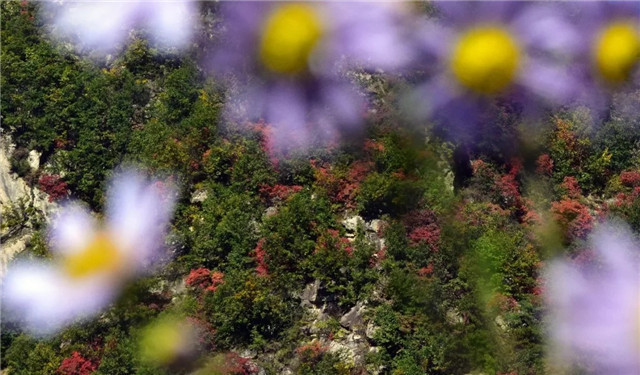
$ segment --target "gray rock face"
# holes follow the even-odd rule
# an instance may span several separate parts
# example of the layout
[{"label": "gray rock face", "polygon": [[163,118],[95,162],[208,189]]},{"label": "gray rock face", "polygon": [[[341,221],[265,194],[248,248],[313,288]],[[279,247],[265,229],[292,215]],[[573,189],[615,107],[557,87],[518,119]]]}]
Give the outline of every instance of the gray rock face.
[{"label": "gray rock face", "polygon": [[208,197],[208,193],[207,190],[203,189],[198,189],[192,193],[190,200],[191,203],[201,203],[205,201]]},{"label": "gray rock face", "polygon": [[28,155],[28,159],[27,160],[29,165],[33,171],[37,171],[39,169],[40,165],[40,161],[41,153],[35,150],[31,150]]},{"label": "gray rock face", "polygon": [[446,319],[448,323],[453,325],[460,324],[464,324],[465,320],[461,313],[456,309],[449,309],[446,313]]},{"label": "gray rock face", "polygon": [[341,222],[347,231],[347,232],[354,233],[357,231],[359,225],[364,225],[364,221],[362,217],[361,217],[357,215],[349,217],[346,218]]},{"label": "gray rock face", "polygon": [[357,302],[357,304],[346,314],[342,316],[340,320],[340,324],[344,327],[348,329],[353,330],[358,327],[362,327],[364,324],[363,315],[366,308],[362,302]]},{"label": "gray rock face", "polygon": [[268,218],[269,217],[276,215],[278,212],[278,208],[273,206],[267,208],[264,215]]},{"label": "gray rock face", "polygon": [[316,279],[314,282],[307,284],[301,295],[301,305],[306,306],[311,306],[317,300],[317,296],[320,285],[320,280]]},{"label": "gray rock face", "polygon": [[367,223],[367,230],[370,231],[377,233],[380,231],[384,224],[384,221],[379,219],[374,219]]},{"label": "gray rock face", "polygon": [[368,322],[365,332],[365,334],[368,339],[374,339],[376,333],[380,327],[376,326],[372,321]]},{"label": "gray rock face", "polygon": [[[57,210],[58,205],[49,201],[47,195],[38,189],[29,187],[24,180],[16,174],[11,172],[11,167],[9,157],[15,148],[9,137],[3,135],[0,141],[0,210],[2,214],[2,224],[0,228],[0,240],[2,244],[0,255],[0,276],[5,273],[8,262],[18,253],[25,249],[34,232],[33,225],[36,221],[49,219]],[[38,168],[40,163],[40,156],[35,150],[29,153],[29,163],[32,168]]]}]

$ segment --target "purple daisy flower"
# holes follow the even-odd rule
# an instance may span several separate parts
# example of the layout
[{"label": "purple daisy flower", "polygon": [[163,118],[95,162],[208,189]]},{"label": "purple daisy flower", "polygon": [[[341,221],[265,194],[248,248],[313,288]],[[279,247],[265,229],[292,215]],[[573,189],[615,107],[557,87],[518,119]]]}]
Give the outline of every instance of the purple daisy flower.
[{"label": "purple daisy flower", "polygon": [[173,193],[163,183],[150,183],[135,171],[127,171],[115,177],[110,191],[104,228],[99,226],[95,218],[79,204],[69,204],[63,207],[51,226],[50,235],[53,262],[18,262],[11,267],[3,281],[3,301],[8,311],[16,314],[29,330],[36,334],[51,334],[77,319],[94,315],[113,301],[126,281],[147,270],[161,259],[160,250],[173,208]]},{"label": "purple daisy flower", "polygon": [[407,107],[413,116],[419,118],[432,117],[443,119],[450,124],[464,124],[477,122],[480,113],[495,98],[509,98],[528,106],[525,110],[555,103],[563,103],[574,95],[574,81],[560,64],[553,52],[567,49],[578,37],[569,23],[560,17],[556,4],[493,1],[489,2],[461,1],[436,2],[439,13],[437,18],[425,21],[417,32],[417,46],[421,52],[422,58],[417,67],[427,74],[428,79],[417,87],[407,98]]},{"label": "purple daisy flower", "polygon": [[45,22],[50,24],[52,34],[60,39],[72,41],[76,49],[81,50],[86,48],[94,51],[109,52],[126,43],[132,28],[142,28],[147,30],[154,46],[169,48],[184,48],[189,41],[195,29],[194,25],[197,19],[198,3],[191,1],[152,2],[141,0],[119,1],[100,0],[94,1],[63,1],[57,2],[43,2],[43,18]]},{"label": "purple daisy flower", "polygon": [[598,2],[576,4],[572,3],[563,4],[579,32],[580,37],[572,51],[572,73],[580,78],[581,83],[577,100],[577,104],[584,104],[597,111],[602,111],[609,107],[613,93],[637,89],[640,84],[640,5],[636,2],[607,2],[602,1]]},{"label": "purple daisy flower", "polygon": [[640,249],[629,234],[613,227],[599,229],[592,239],[592,252],[586,261],[581,262],[564,260],[559,260],[551,264],[547,277],[547,298],[549,305],[549,329],[554,346],[552,352],[562,364],[576,364],[598,374],[611,374],[630,375],[640,373]]},{"label": "purple daisy flower", "polygon": [[314,2],[299,3],[281,2],[228,2],[221,5],[225,33],[224,42],[209,60],[212,69],[219,73],[230,72],[249,75],[249,79],[243,87],[244,92],[234,97],[246,106],[240,110],[240,116],[253,120],[262,119],[274,126],[274,142],[276,147],[287,148],[293,143],[304,146],[315,140],[324,141],[333,140],[344,131],[357,129],[362,120],[365,104],[362,98],[343,74],[345,69],[353,66],[368,69],[394,70],[409,62],[412,53],[402,38],[400,28],[403,14],[399,4],[328,3]]}]

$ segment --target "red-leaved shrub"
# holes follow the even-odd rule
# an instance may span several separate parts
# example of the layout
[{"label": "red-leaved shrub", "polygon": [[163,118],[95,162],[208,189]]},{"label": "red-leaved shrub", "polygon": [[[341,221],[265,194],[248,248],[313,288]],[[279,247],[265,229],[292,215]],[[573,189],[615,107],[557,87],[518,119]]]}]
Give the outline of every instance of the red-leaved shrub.
[{"label": "red-leaved shrub", "polygon": [[289,186],[278,184],[272,186],[270,185],[264,185],[260,186],[259,193],[263,200],[271,203],[279,201],[283,201],[293,194],[298,192],[302,190],[302,186],[297,185]]},{"label": "red-leaved shrub", "polygon": [[258,373],[259,369],[257,365],[249,358],[245,358],[241,356],[234,352],[228,352],[225,357],[225,365],[224,374],[235,375],[249,375]]},{"label": "red-leaved shrub", "polygon": [[537,165],[536,172],[539,174],[547,176],[551,176],[551,175],[553,171],[554,163],[552,158],[547,154],[543,154],[538,157],[538,158],[536,162],[536,167]]},{"label": "red-leaved shrub", "polygon": [[206,290],[214,292],[217,288],[220,285],[224,282],[223,277],[224,279],[224,273],[216,271],[215,271],[211,273],[211,285],[206,288]]},{"label": "red-leaved shrub", "polygon": [[593,219],[586,206],[573,199],[565,199],[558,202],[553,202],[551,210],[556,220],[561,226],[569,238],[584,238],[592,228],[593,223]]},{"label": "red-leaved shrub", "polygon": [[74,351],[71,357],[65,358],[60,365],[57,370],[57,374],[62,375],[88,375],[92,373],[97,369],[97,365],[89,360],[84,358],[78,351]]},{"label": "red-leaved shrub", "polygon": [[296,353],[300,356],[303,361],[307,362],[313,360],[317,358],[321,355],[328,350],[328,347],[322,345],[317,341],[312,342],[312,343],[301,346],[296,349]]},{"label": "red-leaved shrub", "polygon": [[268,267],[266,262],[267,254],[265,248],[264,250],[264,245],[265,239],[263,238],[258,241],[258,242],[254,251],[254,258],[256,262],[256,271],[259,276],[268,276]]},{"label": "red-leaved shrub", "polygon": [[339,250],[345,251],[351,257],[353,253],[353,247],[350,242],[348,238],[340,236],[339,231],[334,229],[328,229],[325,235],[321,235],[318,239],[315,253],[324,251]]},{"label": "red-leaved shrub", "polygon": [[427,244],[432,251],[436,252],[439,250],[440,234],[440,228],[437,223],[437,219],[433,211],[426,209],[422,209],[413,211],[406,215],[403,220],[408,232],[408,236],[410,241],[410,245],[415,246],[422,244]]},{"label": "red-leaved shrub", "polygon": [[195,287],[202,290],[215,291],[219,285],[223,283],[224,273],[216,271],[213,272],[206,268],[202,267],[197,269],[192,270],[188,276],[185,282],[189,286]]},{"label": "red-leaved shrub", "polygon": [[49,195],[48,199],[50,203],[51,202],[57,201],[65,197],[69,194],[68,184],[61,179],[59,175],[52,175],[44,174],[39,178],[38,183],[40,189]]},{"label": "red-leaved shrub", "polygon": [[210,277],[211,271],[208,269],[204,267],[192,270],[191,271],[186,280],[186,285],[190,286],[202,288],[206,288],[210,283]]},{"label": "red-leaved shrub", "polygon": [[418,270],[418,275],[421,277],[425,277],[429,276],[433,273],[434,269],[434,268],[433,264],[429,264],[427,267],[423,267]]},{"label": "red-leaved shrub", "polygon": [[629,171],[623,171],[620,175],[620,180],[623,185],[629,187],[635,187],[639,185],[640,185],[640,171],[631,170]]},{"label": "red-leaved shrub", "polygon": [[565,192],[565,194],[567,197],[576,199],[582,196],[582,192],[579,186],[576,178],[572,176],[565,177],[561,186]]},{"label": "red-leaved shrub", "polygon": [[373,163],[368,161],[357,161],[351,164],[349,168],[346,172],[339,173],[327,167],[323,166],[312,160],[311,163],[315,171],[316,183],[327,191],[329,197],[332,202],[343,204],[348,208],[356,208],[356,197],[361,185],[373,167]]}]

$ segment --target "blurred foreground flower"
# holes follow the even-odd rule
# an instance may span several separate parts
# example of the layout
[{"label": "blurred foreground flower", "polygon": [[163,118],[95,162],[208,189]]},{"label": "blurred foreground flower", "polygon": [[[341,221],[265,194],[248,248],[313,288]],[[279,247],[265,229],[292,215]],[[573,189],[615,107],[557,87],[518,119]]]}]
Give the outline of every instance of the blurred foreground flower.
[{"label": "blurred foreground flower", "polygon": [[573,51],[574,55],[571,60],[572,68],[580,78],[579,102],[599,111],[605,111],[610,106],[610,93],[640,84],[640,7],[637,2],[610,2],[600,1],[583,4],[568,3],[563,5],[569,8],[580,37]]},{"label": "blurred foreground flower", "polygon": [[9,311],[16,314],[29,330],[37,334],[50,334],[79,318],[83,318],[95,314],[108,305],[118,294],[124,283],[143,272],[159,261],[161,256],[158,251],[163,244],[165,234],[173,209],[173,194],[167,186],[160,182],[151,183],[135,171],[127,171],[115,176],[109,192],[105,226],[100,228],[90,213],[79,204],[71,203],[63,207],[58,217],[54,219],[50,231],[51,248],[54,260],[50,263],[40,262],[18,262],[10,268],[3,282],[3,302]]},{"label": "blurred foreground flower", "polygon": [[549,307],[549,329],[554,345],[552,353],[557,356],[560,364],[574,364],[582,367],[591,373],[630,375],[640,373],[640,253],[638,245],[634,242],[629,234],[609,226],[596,232],[591,240],[593,250],[585,253],[581,261],[557,261],[551,265],[546,281]]},{"label": "blurred foreground flower", "polygon": [[169,47],[183,48],[190,40],[198,14],[197,3],[189,0],[179,1],[161,1],[155,2],[140,0],[118,1],[99,0],[93,1],[63,1],[57,2],[43,2],[44,22],[51,24],[51,31],[54,36],[73,42],[76,49],[81,50],[85,48],[106,52],[112,52],[117,47],[126,42],[132,29],[143,29],[148,32],[149,38],[156,47]]},{"label": "blurred foreground flower", "polygon": [[140,346],[139,351],[140,359],[153,367],[169,369],[171,373],[182,373],[187,369],[192,368],[197,362],[198,357],[207,351],[212,349],[211,339],[212,329],[202,322],[192,318],[186,318],[173,314],[167,314],[157,319],[142,329],[139,339]]},{"label": "blurred foreground flower", "polygon": [[220,6],[226,33],[225,40],[209,61],[217,72],[250,73],[251,78],[245,88],[245,93],[238,98],[247,108],[239,112],[253,120],[262,119],[274,126],[274,147],[290,147],[292,143],[298,146],[305,146],[316,140],[333,141],[345,131],[356,129],[362,121],[362,113],[365,109],[363,100],[343,74],[345,68],[355,65],[363,68],[393,70],[406,64],[410,57],[410,51],[400,31],[404,13],[400,4],[358,3],[225,2]]},{"label": "blurred foreground flower", "polygon": [[426,21],[418,32],[418,46],[424,57],[418,64],[428,75],[427,81],[418,86],[408,98],[406,106],[414,117],[421,118],[436,116],[450,123],[463,124],[476,121],[480,111],[495,97],[506,97],[528,105],[564,102],[572,97],[574,83],[555,59],[554,52],[566,48],[575,41],[575,33],[570,24],[562,19],[556,6],[538,3],[495,1],[457,1],[449,2],[436,2],[441,14],[439,18]]}]

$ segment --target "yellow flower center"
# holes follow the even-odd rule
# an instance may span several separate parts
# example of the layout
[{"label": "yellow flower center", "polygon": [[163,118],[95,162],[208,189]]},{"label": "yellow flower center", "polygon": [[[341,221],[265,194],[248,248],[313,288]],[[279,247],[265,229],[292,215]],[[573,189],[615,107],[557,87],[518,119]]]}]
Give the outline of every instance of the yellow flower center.
[{"label": "yellow flower center", "polygon": [[596,67],[602,77],[610,83],[615,84],[621,83],[629,79],[633,69],[637,65],[640,60],[640,35],[636,26],[631,22],[617,22],[610,25],[603,30],[597,39],[594,51]]},{"label": "yellow flower center", "polygon": [[284,73],[293,74],[298,73],[306,69],[309,57],[321,36],[323,31],[321,21],[311,5],[303,4],[286,4],[278,7],[267,19],[264,26],[259,52],[262,63],[269,69],[277,73]]},{"label": "yellow flower center", "polygon": [[123,266],[124,262],[123,256],[114,243],[105,233],[98,233],[93,240],[85,249],[77,253],[66,256],[63,260],[63,268],[69,276],[76,278],[80,278],[99,273],[109,273],[118,271]]},{"label": "yellow flower center", "polygon": [[451,69],[456,79],[464,86],[478,93],[490,95],[499,93],[512,84],[518,70],[521,59],[521,52],[517,45],[516,40],[503,28],[492,26],[485,26],[472,29],[461,35],[454,49],[451,60]]}]

